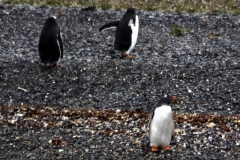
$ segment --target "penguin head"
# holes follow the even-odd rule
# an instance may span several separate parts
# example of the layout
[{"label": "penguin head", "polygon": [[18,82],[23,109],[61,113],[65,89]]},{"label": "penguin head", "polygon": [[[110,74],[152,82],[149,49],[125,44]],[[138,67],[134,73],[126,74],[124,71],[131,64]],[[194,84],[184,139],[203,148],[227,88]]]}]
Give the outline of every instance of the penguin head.
[{"label": "penguin head", "polygon": [[134,13],[135,15],[135,9],[133,8],[129,8],[128,10],[127,8],[127,13]]},{"label": "penguin head", "polygon": [[171,102],[176,100],[178,99],[174,96],[168,96],[163,98],[159,101],[160,106],[161,105],[166,104],[166,105],[170,105]]},{"label": "penguin head", "polygon": [[55,18],[58,19],[65,14],[64,13],[62,10],[59,10],[57,16],[56,14]]}]

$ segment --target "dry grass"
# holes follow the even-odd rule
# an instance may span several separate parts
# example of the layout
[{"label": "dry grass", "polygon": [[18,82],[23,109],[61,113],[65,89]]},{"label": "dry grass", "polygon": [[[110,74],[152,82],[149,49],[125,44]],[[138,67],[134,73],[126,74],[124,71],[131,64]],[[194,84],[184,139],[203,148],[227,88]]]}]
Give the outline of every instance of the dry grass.
[{"label": "dry grass", "polygon": [[0,3],[5,4],[17,5],[20,4],[26,4],[44,6],[77,6],[75,7],[83,6],[87,7],[91,6],[95,6],[104,10],[109,9],[113,9],[118,10],[133,7],[137,9],[149,10],[170,11],[180,12],[201,13],[207,12],[216,13],[225,13],[240,14],[240,0],[198,0],[200,1],[192,0],[130,0],[126,1],[120,0],[121,1],[111,0],[71,0],[73,1],[67,0],[12,0],[2,0]]},{"label": "dry grass", "polygon": [[[104,110],[91,108],[91,109],[82,108],[78,109],[68,108],[63,109],[59,108],[45,107],[35,107],[35,108],[25,105],[14,106],[10,106],[0,105],[0,126],[5,124],[13,126],[20,124],[23,122],[32,121],[31,125],[40,128],[44,127],[48,129],[52,128],[54,126],[59,126],[59,120],[67,119],[72,122],[68,124],[69,129],[73,126],[77,126],[85,122],[92,124],[105,122],[109,122],[128,121],[130,122],[139,120],[139,126],[143,126],[144,124],[148,124],[151,113],[143,109],[129,110],[112,110],[114,109]],[[173,116],[175,123],[180,124],[190,124],[197,127],[203,126],[213,128],[211,127],[216,127],[225,132],[229,132],[237,129],[240,123],[240,116],[234,115],[224,115],[202,114],[184,114],[174,113]],[[16,116],[18,117],[16,122]]]}]

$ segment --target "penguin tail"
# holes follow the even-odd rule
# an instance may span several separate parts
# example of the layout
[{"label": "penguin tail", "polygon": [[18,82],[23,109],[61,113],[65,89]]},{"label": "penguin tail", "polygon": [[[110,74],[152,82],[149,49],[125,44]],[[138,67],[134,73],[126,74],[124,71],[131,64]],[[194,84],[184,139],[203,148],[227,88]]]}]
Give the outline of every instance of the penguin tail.
[{"label": "penguin tail", "polygon": [[104,25],[99,29],[99,33],[100,32],[104,30],[113,28],[117,28],[118,25],[120,21],[113,21],[115,22],[111,22]]}]

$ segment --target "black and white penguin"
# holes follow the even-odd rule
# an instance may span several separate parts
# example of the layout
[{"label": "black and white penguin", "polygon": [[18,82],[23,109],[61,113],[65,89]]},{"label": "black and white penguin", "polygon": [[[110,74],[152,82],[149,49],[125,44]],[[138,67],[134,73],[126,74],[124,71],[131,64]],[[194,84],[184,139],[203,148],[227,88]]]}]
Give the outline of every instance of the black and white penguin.
[{"label": "black and white penguin", "polygon": [[135,58],[129,54],[134,48],[136,44],[138,36],[139,26],[139,19],[135,12],[135,9],[131,8],[127,10],[120,21],[116,21],[108,23],[102,26],[99,30],[99,32],[100,32],[106,29],[113,28],[117,28],[116,31],[114,46],[114,50],[120,51],[122,52],[122,56],[128,58]]},{"label": "black and white penguin", "polygon": [[171,148],[169,146],[171,140],[173,135],[174,135],[174,131],[175,127],[174,128],[174,123],[172,115],[172,110],[170,104],[172,100],[177,100],[177,98],[175,97],[169,97],[169,96],[160,100],[160,107],[157,107],[153,113],[152,117],[149,124],[150,124],[150,130],[149,128],[150,134],[149,132],[150,144],[151,148],[152,146],[152,151],[156,151],[160,150],[158,148],[160,147],[165,150],[171,150]]},{"label": "black and white penguin", "polygon": [[38,47],[38,49],[40,57],[42,63],[46,64],[50,64],[56,66],[60,65],[56,62],[60,62],[58,61],[63,58],[63,47],[62,40],[60,32],[60,27],[57,22],[57,19],[64,14],[61,10],[60,12],[59,10],[58,15],[50,17],[47,19],[42,29],[40,36]]}]

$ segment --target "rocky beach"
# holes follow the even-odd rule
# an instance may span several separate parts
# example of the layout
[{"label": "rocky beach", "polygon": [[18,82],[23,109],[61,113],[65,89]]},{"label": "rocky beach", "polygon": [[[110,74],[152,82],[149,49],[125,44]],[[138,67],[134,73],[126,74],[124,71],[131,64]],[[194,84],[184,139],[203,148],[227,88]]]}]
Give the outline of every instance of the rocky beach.
[{"label": "rocky beach", "polygon": [[[113,52],[113,46],[115,31],[110,29],[99,33],[99,29],[103,24],[120,19],[125,11],[108,10],[104,11],[99,9],[87,11],[76,7],[40,7],[25,5],[16,6],[4,5],[0,7],[0,150],[0,159],[129,159],[157,159],[161,158],[174,159],[240,159],[240,113],[239,109],[240,85],[240,15],[201,13],[195,14],[137,10],[140,22],[139,34],[137,44],[132,54],[135,59],[124,59],[118,54]],[[158,106],[159,99],[166,95],[173,95],[178,97],[178,101],[172,105],[173,115],[175,122],[176,134],[170,145],[173,150],[172,152],[160,150],[157,154],[150,151],[148,135],[148,123],[151,112]],[[37,47],[41,30],[45,21],[48,17],[56,14],[60,9],[66,14],[57,21],[61,27],[64,55],[58,67],[45,67],[41,65]]]}]

